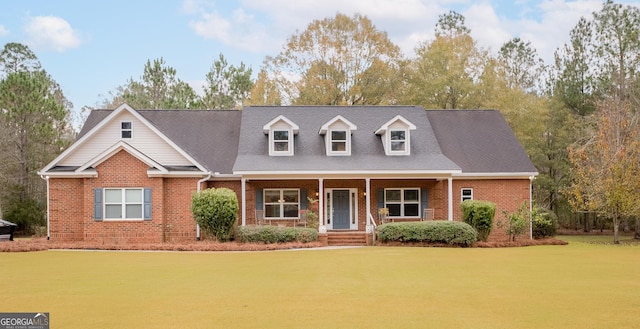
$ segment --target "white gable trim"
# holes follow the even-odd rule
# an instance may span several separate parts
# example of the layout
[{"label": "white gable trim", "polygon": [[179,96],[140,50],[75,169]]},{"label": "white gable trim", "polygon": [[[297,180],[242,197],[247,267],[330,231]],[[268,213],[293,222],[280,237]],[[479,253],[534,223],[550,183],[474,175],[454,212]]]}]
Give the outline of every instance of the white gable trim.
[{"label": "white gable trim", "polygon": [[335,122],[340,121],[344,123],[348,126],[350,131],[352,131],[357,130],[357,126],[345,118],[340,115],[338,115],[323,125],[320,129],[319,134],[322,135],[326,134],[327,132],[330,128]]},{"label": "white gable trim", "polygon": [[133,147],[127,143],[123,141],[119,141],[113,145],[113,146],[106,150],[87,162],[77,169],[74,172],[79,173],[91,167],[95,167],[108,159],[120,151],[124,150],[142,162],[146,164],[150,167],[156,168],[159,172],[167,174],[168,170],[158,163]]},{"label": "white gable trim", "polygon": [[282,121],[286,123],[286,124],[290,126],[294,134],[298,134],[299,132],[299,126],[289,119],[287,118],[283,115],[279,115],[279,116],[275,118],[263,126],[263,130],[264,134],[269,134],[273,125],[280,121]]},{"label": "white gable trim", "polygon": [[106,125],[124,111],[128,112],[150,129],[173,148],[201,171],[206,172],[206,168],[199,163],[161,132],[145,118],[127,104],[122,104],[84,135],[63,152],[40,171],[40,174],[45,173],[54,167],[58,163],[74,152],[83,144],[102,129]]},{"label": "white gable trim", "polygon": [[398,121],[402,122],[409,130],[416,130],[416,125],[415,125],[400,115],[397,115],[392,119],[388,121],[384,124],[377,130],[375,132],[376,136],[384,133],[389,130],[389,126]]}]

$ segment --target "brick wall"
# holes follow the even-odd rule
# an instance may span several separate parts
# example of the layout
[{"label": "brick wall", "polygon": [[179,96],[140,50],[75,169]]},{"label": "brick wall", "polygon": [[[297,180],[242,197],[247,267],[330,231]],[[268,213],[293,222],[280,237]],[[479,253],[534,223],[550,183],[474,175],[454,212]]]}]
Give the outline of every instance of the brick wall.
[{"label": "brick wall", "polygon": [[[197,189],[197,178],[164,178],[158,177],[150,178],[147,174],[148,166],[125,151],[120,151],[96,167],[98,178],[70,179],[50,179],[50,201],[49,206],[51,239],[62,241],[78,241],[82,240],[113,244],[155,243],[195,240],[196,232],[196,224],[192,217],[190,209],[192,193]],[[98,221],[94,220],[94,188],[152,188],[152,217],[151,221],[131,220],[110,221],[106,220]]]},{"label": "brick wall", "polygon": [[79,178],[75,179],[71,178],[60,179],[56,178],[49,179],[49,221],[50,239],[58,241],[79,241],[83,239],[84,232],[83,217],[84,202],[83,183],[83,179]]}]

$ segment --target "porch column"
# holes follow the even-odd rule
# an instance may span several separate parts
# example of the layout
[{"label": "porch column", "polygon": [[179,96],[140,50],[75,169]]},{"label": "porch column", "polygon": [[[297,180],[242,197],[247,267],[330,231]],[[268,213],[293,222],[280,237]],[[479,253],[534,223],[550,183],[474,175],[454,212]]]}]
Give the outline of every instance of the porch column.
[{"label": "porch column", "polygon": [[319,178],[318,181],[319,182],[318,187],[318,195],[319,201],[318,205],[319,225],[319,233],[325,233],[327,232],[327,228],[325,223],[324,214],[324,199],[323,182],[323,178]]},{"label": "porch column", "polygon": [[452,181],[452,177],[449,177],[448,180],[448,220],[451,221],[453,220],[453,201],[452,203],[453,196]]},{"label": "porch column", "polygon": [[246,180],[245,178],[241,178],[241,200],[242,204],[241,215],[241,220],[242,226],[246,226]]},{"label": "porch column", "polygon": [[365,210],[366,216],[366,232],[368,233],[372,233],[373,231],[373,226],[371,222],[372,214],[371,216],[370,209],[370,195],[371,197],[370,188],[370,178],[366,178],[365,181],[366,182],[365,187],[365,194],[366,212]]}]

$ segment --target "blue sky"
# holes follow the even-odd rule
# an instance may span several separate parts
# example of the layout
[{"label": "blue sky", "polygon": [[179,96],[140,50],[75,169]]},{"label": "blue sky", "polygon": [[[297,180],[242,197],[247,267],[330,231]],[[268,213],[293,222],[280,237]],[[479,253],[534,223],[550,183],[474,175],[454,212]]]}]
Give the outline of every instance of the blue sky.
[{"label": "blue sky", "polygon": [[[391,39],[411,58],[415,45],[433,38],[433,30],[439,15],[454,10],[464,15],[474,37],[481,46],[496,51],[505,42],[516,36],[529,41],[547,63],[551,63],[554,50],[566,42],[570,30],[577,22],[580,16],[590,16],[591,12],[601,10],[602,0],[525,0],[503,1],[441,0],[274,0],[270,1],[248,0],[231,1],[211,0],[94,0],[31,0],[27,1],[3,1],[0,5],[0,46],[12,41],[27,44],[36,54],[44,67],[62,87],[65,94],[77,110],[84,106],[96,106],[118,86],[126,83],[129,78],[138,79],[147,60],[163,57],[168,65],[176,68],[178,77],[199,89],[213,61],[222,53],[234,66],[244,62],[257,72],[265,56],[276,55],[289,36],[303,30],[312,20],[335,16],[336,12],[352,15],[357,12],[369,17],[379,30],[386,31]],[[620,3],[639,5],[640,1],[616,1]]]}]

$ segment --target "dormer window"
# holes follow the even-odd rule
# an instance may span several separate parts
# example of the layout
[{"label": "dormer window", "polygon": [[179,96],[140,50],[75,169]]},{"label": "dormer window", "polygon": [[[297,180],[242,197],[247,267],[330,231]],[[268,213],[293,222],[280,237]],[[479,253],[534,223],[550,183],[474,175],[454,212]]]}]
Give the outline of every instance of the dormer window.
[{"label": "dormer window", "polygon": [[325,136],[325,141],[326,155],[331,156],[347,156],[351,155],[351,138],[352,132],[358,128],[355,125],[343,117],[338,115],[323,125],[318,133]]},{"label": "dormer window", "polygon": [[380,135],[386,155],[390,156],[401,155],[410,155],[410,131],[416,129],[416,126],[401,116],[398,115],[381,126],[375,133],[376,135]]},{"label": "dormer window", "polygon": [[291,141],[289,137],[289,131],[287,130],[273,130],[273,151],[276,152],[289,152],[290,148]]},{"label": "dormer window", "polygon": [[268,135],[269,149],[269,156],[290,156],[294,155],[294,135],[298,133],[299,127],[289,119],[281,115],[263,126],[263,132]]},{"label": "dormer window", "polygon": [[347,150],[347,132],[343,130],[339,130],[335,131],[331,131],[331,152],[335,152],[337,153],[342,152],[346,152]]},{"label": "dormer window", "polygon": [[390,133],[391,144],[390,144],[392,153],[393,152],[405,152],[406,150],[406,140],[407,130],[391,130]]},{"label": "dormer window", "polygon": [[127,122],[121,122],[121,138],[124,139],[131,139],[132,137],[132,122]]}]

